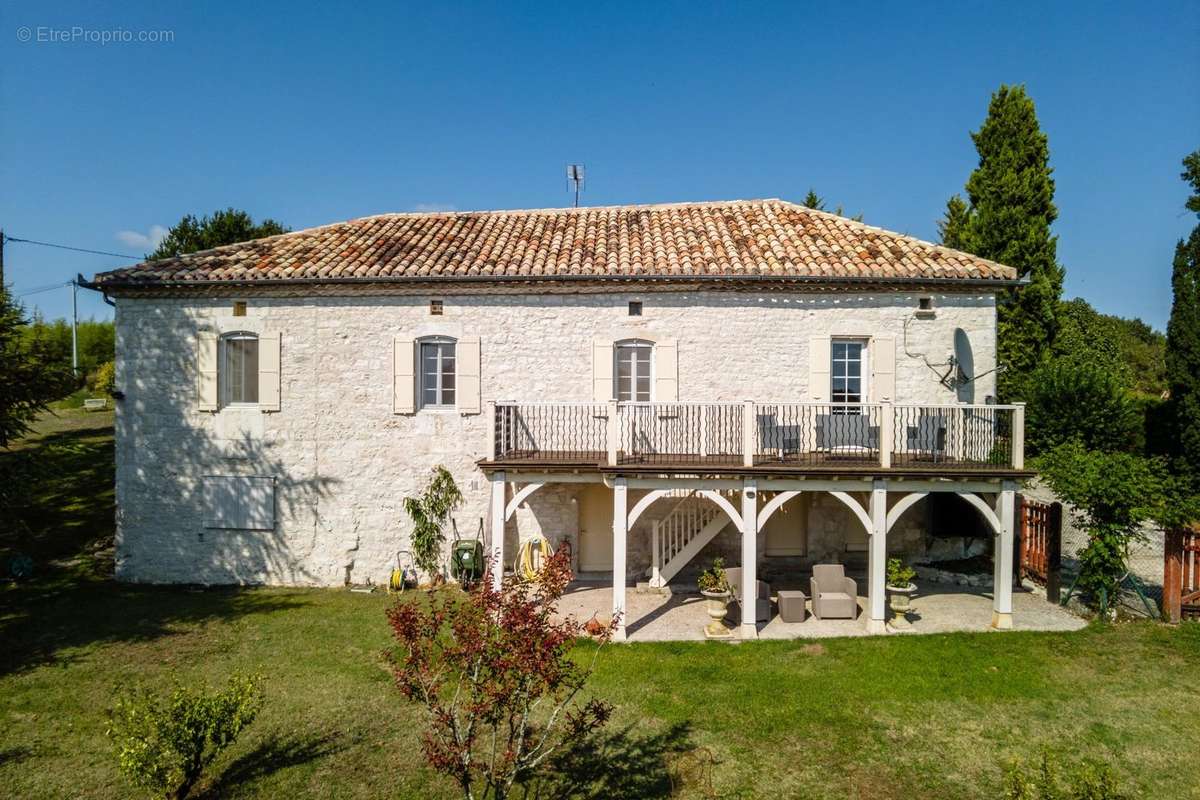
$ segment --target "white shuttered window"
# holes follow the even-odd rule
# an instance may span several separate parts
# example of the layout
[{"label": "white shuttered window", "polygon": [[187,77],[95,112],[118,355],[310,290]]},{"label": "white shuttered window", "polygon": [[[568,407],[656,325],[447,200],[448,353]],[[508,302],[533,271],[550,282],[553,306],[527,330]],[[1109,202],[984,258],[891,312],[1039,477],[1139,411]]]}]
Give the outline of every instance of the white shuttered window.
[{"label": "white shuttered window", "polygon": [[244,332],[223,335],[220,342],[221,346],[219,378],[223,405],[238,405],[257,404],[259,400],[259,343],[257,334]]},{"label": "white shuttered window", "polygon": [[453,408],[456,403],[456,344],[453,339],[439,337],[421,340],[419,344],[420,352],[419,358],[421,386],[420,393],[422,408]]}]

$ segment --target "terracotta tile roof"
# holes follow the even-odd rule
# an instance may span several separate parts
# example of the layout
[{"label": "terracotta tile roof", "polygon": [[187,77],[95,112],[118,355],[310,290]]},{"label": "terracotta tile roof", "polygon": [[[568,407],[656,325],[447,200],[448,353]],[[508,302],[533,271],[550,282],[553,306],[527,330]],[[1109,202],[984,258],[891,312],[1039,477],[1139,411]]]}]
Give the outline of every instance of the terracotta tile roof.
[{"label": "terracotta tile roof", "polygon": [[773,277],[803,280],[936,280],[1010,281],[1017,278],[1014,269],[951,249],[780,200],[769,200],[513,211],[402,213],[372,216],[119,269],[97,275],[95,284],[107,288],[262,283],[282,281],[345,282],[499,279],[512,281],[547,279],[757,279]]}]

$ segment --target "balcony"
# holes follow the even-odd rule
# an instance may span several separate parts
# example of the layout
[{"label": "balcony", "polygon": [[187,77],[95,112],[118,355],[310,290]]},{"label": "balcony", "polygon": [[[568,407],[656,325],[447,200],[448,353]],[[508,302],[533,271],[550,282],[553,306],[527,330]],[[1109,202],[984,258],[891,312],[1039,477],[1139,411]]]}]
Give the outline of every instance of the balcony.
[{"label": "balcony", "polygon": [[485,463],[492,466],[562,468],[657,472],[796,472],[863,474],[900,471],[909,474],[1006,474],[1024,472],[1024,405],[919,405],[905,404],[763,403],[745,402],[599,403],[492,403],[492,451]]}]

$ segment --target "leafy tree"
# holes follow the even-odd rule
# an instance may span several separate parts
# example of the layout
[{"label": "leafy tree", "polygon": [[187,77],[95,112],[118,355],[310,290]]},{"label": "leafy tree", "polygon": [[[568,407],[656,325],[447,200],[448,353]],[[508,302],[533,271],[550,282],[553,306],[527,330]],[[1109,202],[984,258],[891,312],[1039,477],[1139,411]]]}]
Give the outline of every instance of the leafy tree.
[{"label": "leafy tree", "polygon": [[289,232],[288,228],[269,217],[256,225],[247,212],[230,207],[199,219],[192,215],[185,215],[168,233],[154,252],[148,256],[147,260],[156,260]]},{"label": "leafy tree", "polygon": [[1128,319],[1099,313],[1081,298],[1060,302],[1057,314],[1059,327],[1054,346],[1054,357],[1059,361],[1090,364],[1101,367],[1120,379],[1121,383],[1138,395],[1157,397],[1166,389],[1165,366],[1166,338],[1139,319]]},{"label": "leafy tree", "polygon": [[[514,784],[535,785],[556,755],[588,741],[609,719],[612,707],[598,699],[579,699],[601,648],[592,649],[590,663],[572,655],[576,641],[587,631],[603,644],[611,639],[617,622],[580,624],[577,620],[557,614],[557,604],[571,578],[568,553],[562,549],[549,557],[535,580],[525,584],[515,577],[506,578],[501,592],[494,590],[490,574],[466,596],[445,588],[426,599],[401,598],[387,615],[400,651],[394,658],[396,684],[406,698],[424,705],[430,718],[423,739],[423,751],[431,767],[455,780],[464,798],[486,797],[501,800],[512,795]],[[489,563],[487,572],[501,565]]]},{"label": "leafy tree", "polygon": [[1076,523],[1088,532],[1088,545],[1079,553],[1080,569],[1078,585],[1090,597],[1092,604],[1103,610],[1108,607],[1110,598],[1116,598],[1120,580],[1126,573],[1130,545],[1142,539],[1140,527],[1147,520],[1166,522],[1175,513],[1167,499],[1171,494],[1171,482],[1162,461],[1128,453],[1109,453],[1086,449],[1076,438],[1037,458],[1037,467],[1048,484],[1064,502],[1071,504]]},{"label": "leafy tree", "polygon": [[7,448],[12,441],[29,430],[29,423],[53,400],[63,395],[70,385],[71,375],[48,357],[46,341],[36,336],[26,336],[27,323],[21,306],[13,300],[5,287],[0,287],[0,383],[0,447]]},{"label": "leafy tree", "polygon": [[[1173,463],[1176,472],[1185,477],[1193,494],[1200,494],[1200,225],[1196,225],[1187,240],[1177,243],[1172,272],[1173,303],[1167,333],[1167,376],[1170,392]],[[1183,179],[1189,183],[1192,193],[1184,205],[1200,216],[1200,149],[1184,159]]]},{"label": "leafy tree", "polygon": [[107,734],[116,747],[119,769],[136,785],[162,798],[185,798],[215,758],[235,742],[242,731],[253,722],[262,704],[261,679],[257,676],[246,677],[235,674],[230,679],[226,688],[217,692],[191,689],[177,682],[168,698],[160,698],[143,689],[136,689],[120,698],[110,713],[110,723]]},{"label": "leafy tree", "polygon": [[1027,418],[1027,433],[1031,452],[1046,452],[1069,441],[1079,441],[1088,449],[1108,451],[1131,451],[1139,448],[1139,435],[1142,425],[1135,404],[1119,378],[1101,365],[1055,359],[1035,369],[1029,384]]},{"label": "leafy tree", "polygon": [[445,538],[444,527],[452,510],[462,501],[462,495],[451,474],[441,465],[434,468],[432,479],[421,496],[414,498],[406,497],[402,503],[413,524],[411,539],[414,559],[418,567],[435,582],[440,575],[440,559]]},{"label": "leafy tree", "polygon": [[[114,359],[115,349],[115,329],[112,320],[84,319],[77,322],[78,361],[81,376],[86,376],[104,363]],[[50,322],[36,314],[23,333],[28,340],[41,340],[44,344],[43,355],[61,369],[69,370],[71,366],[71,329],[69,320],[59,318]]]},{"label": "leafy tree", "polygon": [[1000,395],[1006,399],[1023,398],[1028,376],[1049,352],[1057,331],[1056,308],[1062,290],[1063,272],[1056,259],[1056,238],[1049,230],[1057,215],[1047,136],[1041,131],[1033,101],[1022,86],[1003,86],[991,96],[988,115],[980,129],[972,134],[980,162],[966,183],[967,207],[965,211],[951,198],[943,225],[943,242],[954,241],[961,250],[1014,267],[1029,284],[1007,290],[998,300],[998,360],[1004,368],[998,379]]}]

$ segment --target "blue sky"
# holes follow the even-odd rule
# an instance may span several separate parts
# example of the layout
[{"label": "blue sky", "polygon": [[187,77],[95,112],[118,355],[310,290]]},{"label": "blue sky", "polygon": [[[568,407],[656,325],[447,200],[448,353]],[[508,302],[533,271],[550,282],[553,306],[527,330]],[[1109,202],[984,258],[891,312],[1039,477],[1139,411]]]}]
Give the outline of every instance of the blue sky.
[{"label": "blue sky", "polygon": [[[967,132],[980,126],[990,93],[1002,82],[1027,84],[1048,135],[1057,183],[1059,257],[1067,269],[1066,296],[1083,296],[1102,310],[1165,325],[1170,303],[1169,274],[1174,244],[1196,221],[1182,209],[1181,157],[1200,146],[1200,3],[1158,3],[718,4],[319,4],[14,3],[0,2],[0,225],[13,236],[141,255],[156,226],[231,205],[301,228],[373,213],[430,208],[481,209],[569,206],[564,164],[587,163],[586,205],[766,197],[800,200],[809,188],[872,224],[933,240],[947,197],[961,190],[976,158]],[[12,244],[6,250],[6,276],[18,292],[124,263],[119,259]],[[52,28],[172,32],[171,43],[46,41]],[[50,317],[70,313],[66,289],[25,297]],[[93,293],[82,292],[81,313],[105,316],[108,310]]]}]

